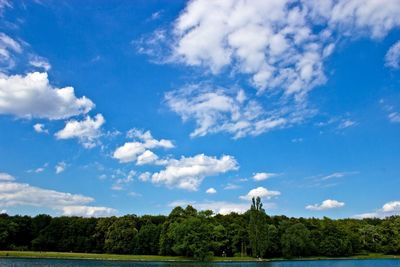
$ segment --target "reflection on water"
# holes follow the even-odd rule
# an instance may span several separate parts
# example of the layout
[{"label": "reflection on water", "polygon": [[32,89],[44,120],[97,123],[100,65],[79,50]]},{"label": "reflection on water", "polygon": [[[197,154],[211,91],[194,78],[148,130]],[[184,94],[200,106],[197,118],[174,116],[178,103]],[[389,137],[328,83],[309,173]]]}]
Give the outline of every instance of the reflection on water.
[{"label": "reflection on water", "polygon": [[292,261],[270,262],[241,262],[205,263],[189,262],[185,263],[179,262],[143,262],[121,261],[84,260],[70,260],[48,259],[16,259],[9,258],[5,259],[0,259],[0,267],[34,267],[38,266],[45,267],[123,267],[243,267],[322,267],[400,267],[400,260],[391,260],[387,259],[373,260],[335,260],[313,261]]}]

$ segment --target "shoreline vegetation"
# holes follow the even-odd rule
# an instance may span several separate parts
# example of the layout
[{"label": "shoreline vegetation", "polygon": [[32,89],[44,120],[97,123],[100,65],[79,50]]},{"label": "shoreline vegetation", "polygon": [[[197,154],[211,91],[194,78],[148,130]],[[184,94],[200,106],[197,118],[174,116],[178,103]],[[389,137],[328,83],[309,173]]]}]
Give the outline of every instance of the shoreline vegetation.
[{"label": "shoreline vegetation", "polygon": [[[41,259],[65,259],[88,260],[107,260],[130,261],[168,262],[196,262],[197,260],[191,257],[175,256],[145,255],[132,255],[110,254],[86,253],[62,252],[49,252],[27,251],[0,251],[0,259],[5,258],[18,258]],[[400,259],[400,255],[388,255],[377,253],[371,253],[371,254],[348,256],[350,257],[314,257],[288,258],[277,258],[259,259],[247,256],[241,257],[211,257],[209,260],[213,262],[244,262],[275,261],[288,261],[311,260],[334,260],[377,259]]]},{"label": "shoreline vegetation", "polygon": [[269,260],[296,259],[378,258],[398,258],[390,255],[400,255],[400,216],[394,216],[381,219],[377,218],[367,219],[342,219],[334,220],[327,218],[291,218],[284,216],[270,216],[266,214],[260,198],[256,198],[248,211],[242,214],[232,213],[224,215],[216,214],[209,210],[198,211],[190,205],[185,208],[175,207],[168,216],[160,215],[127,215],[119,217],[90,218],[78,217],[52,217],[48,215],[26,216],[0,214],[0,250],[3,256],[30,257],[66,257],[132,260],[165,261],[256,261],[260,258]]}]

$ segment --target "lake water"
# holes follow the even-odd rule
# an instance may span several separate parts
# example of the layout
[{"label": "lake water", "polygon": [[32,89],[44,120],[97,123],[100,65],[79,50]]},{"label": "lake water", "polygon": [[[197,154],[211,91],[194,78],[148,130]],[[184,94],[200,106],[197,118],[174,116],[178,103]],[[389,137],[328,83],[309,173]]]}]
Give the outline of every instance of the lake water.
[{"label": "lake water", "polygon": [[230,263],[226,262],[222,263],[198,263],[154,262],[105,261],[99,260],[70,260],[48,259],[16,259],[9,258],[5,259],[0,259],[0,267],[34,267],[38,266],[43,267],[119,267],[400,267],[400,260],[383,259],[375,260],[334,260],[312,261],[303,261],[259,262],[238,262]]}]

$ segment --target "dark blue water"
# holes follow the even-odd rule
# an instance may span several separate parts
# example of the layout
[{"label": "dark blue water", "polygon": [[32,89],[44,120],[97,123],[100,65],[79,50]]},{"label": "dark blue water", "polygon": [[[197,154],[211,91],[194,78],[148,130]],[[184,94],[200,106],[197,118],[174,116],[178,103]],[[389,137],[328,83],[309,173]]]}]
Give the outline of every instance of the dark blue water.
[{"label": "dark blue water", "polygon": [[38,266],[45,267],[117,267],[195,267],[273,267],[400,267],[400,260],[383,259],[375,260],[333,260],[311,261],[298,261],[264,262],[238,262],[230,263],[226,262],[222,263],[201,263],[151,262],[140,262],[118,261],[86,260],[70,260],[48,259],[16,259],[9,258],[5,259],[0,259],[0,267],[34,267]]}]

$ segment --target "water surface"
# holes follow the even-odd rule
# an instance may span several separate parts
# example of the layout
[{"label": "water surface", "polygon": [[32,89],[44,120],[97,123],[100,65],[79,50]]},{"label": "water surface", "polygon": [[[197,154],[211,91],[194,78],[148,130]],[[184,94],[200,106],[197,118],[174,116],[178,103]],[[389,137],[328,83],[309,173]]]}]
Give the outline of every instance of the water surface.
[{"label": "water surface", "polygon": [[0,259],[0,267],[35,267],[39,266],[44,267],[121,267],[400,267],[400,260],[388,259],[364,260],[344,260],[296,261],[263,262],[238,262],[204,263],[182,262],[145,262],[123,261],[91,260],[75,260],[71,259],[67,260],[57,259],[35,259],[8,258],[4,259]]}]

